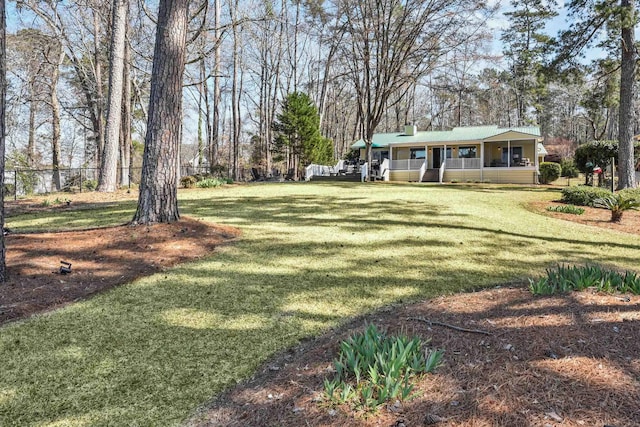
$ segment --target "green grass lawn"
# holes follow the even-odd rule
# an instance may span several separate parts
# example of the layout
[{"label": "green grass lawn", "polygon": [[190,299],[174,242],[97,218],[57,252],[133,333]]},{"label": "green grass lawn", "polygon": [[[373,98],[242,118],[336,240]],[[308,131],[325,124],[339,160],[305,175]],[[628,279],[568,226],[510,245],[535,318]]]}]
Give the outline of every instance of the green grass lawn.
[{"label": "green grass lawn", "polygon": [[[640,247],[637,236],[596,229],[535,214],[525,208],[526,201],[558,199],[558,193],[550,190],[492,186],[434,186],[403,184],[322,183],[233,186],[210,190],[185,191],[180,194],[182,213],[204,220],[239,227],[244,233],[235,244],[226,246],[207,259],[174,268],[54,312],[0,328],[0,426],[134,426],[177,425],[188,417],[196,408],[226,388],[250,376],[259,364],[277,351],[363,313],[394,302],[406,302],[503,283],[525,282],[527,276],[541,275],[546,267],[558,262],[579,263],[590,261],[621,268],[637,269]],[[18,229],[48,229],[61,220],[80,226],[89,225],[96,212],[60,211],[54,221],[40,216],[9,218],[8,227]],[[133,215],[135,204],[124,202],[94,219],[99,224],[126,222]]]}]

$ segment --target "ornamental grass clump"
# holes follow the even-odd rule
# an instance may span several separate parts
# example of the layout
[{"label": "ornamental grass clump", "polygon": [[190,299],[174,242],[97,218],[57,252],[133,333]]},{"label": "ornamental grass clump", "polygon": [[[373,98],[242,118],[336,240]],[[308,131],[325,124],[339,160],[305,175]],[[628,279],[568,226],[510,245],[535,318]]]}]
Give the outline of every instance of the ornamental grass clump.
[{"label": "ornamental grass clump", "polygon": [[414,386],[411,381],[416,376],[434,371],[441,363],[443,350],[428,350],[424,348],[426,343],[415,337],[411,339],[405,336],[386,336],[377,330],[376,325],[370,325],[364,333],[355,334],[340,344],[340,353],[338,359],[334,360],[335,376],[333,380],[325,379],[324,384],[325,397],[334,404],[346,404],[365,411],[374,411],[381,405],[389,401],[410,399]]},{"label": "ornamental grass clump", "polygon": [[621,221],[623,213],[628,210],[638,210],[640,207],[640,200],[633,198],[626,197],[620,194],[613,194],[594,200],[594,207],[604,208],[611,211],[611,222],[617,223]]},{"label": "ornamental grass clump", "polygon": [[529,288],[533,295],[550,295],[593,288],[598,291],[611,293],[616,292],[629,293],[640,295],[640,275],[634,272],[628,271],[622,273],[604,268],[596,265],[578,266],[569,266],[557,265],[555,268],[546,270],[546,276],[537,280],[529,279]]}]

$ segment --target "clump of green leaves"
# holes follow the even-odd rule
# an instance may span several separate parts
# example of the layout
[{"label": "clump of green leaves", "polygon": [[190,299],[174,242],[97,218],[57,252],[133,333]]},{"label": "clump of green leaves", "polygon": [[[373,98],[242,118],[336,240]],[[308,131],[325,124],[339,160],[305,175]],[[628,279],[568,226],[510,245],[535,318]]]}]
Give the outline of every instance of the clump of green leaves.
[{"label": "clump of green leaves", "polygon": [[550,295],[562,293],[567,293],[576,290],[583,290],[587,288],[594,288],[598,291],[605,292],[616,292],[640,294],[640,275],[634,272],[628,271],[622,273],[604,268],[596,265],[578,266],[570,266],[558,265],[554,268],[546,270],[546,276],[536,280],[529,278],[529,289],[535,295]]},{"label": "clump of green leaves", "polygon": [[593,206],[607,209],[611,211],[611,222],[620,222],[622,218],[623,213],[628,210],[638,210],[640,207],[640,200],[626,197],[620,194],[613,194],[594,200]]},{"label": "clump of green leaves", "polygon": [[577,215],[581,215],[585,212],[584,208],[582,208],[572,205],[558,205],[556,206],[552,206],[546,207],[547,211],[565,213]]},{"label": "clump of green leaves", "polygon": [[375,325],[370,325],[365,332],[355,334],[340,344],[340,353],[338,359],[334,360],[336,374],[333,380],[324,379],[324,390],[326,398],[336,404],[351,404],[354,408],[372,412],[387,401],[409,399],[413,390],[412,378],[418,375],[434,371],[441,363],[443,350],[424,350],[425,344],[418,337],[410,338],[403,336],[386,336],[378,330]]}]

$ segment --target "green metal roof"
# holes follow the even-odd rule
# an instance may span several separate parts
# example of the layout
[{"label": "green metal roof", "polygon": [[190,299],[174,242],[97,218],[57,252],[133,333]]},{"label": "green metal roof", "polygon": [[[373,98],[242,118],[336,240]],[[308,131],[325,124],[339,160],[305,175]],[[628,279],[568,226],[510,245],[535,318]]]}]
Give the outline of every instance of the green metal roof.
[{"label": "green metal roof", "polygon": [[[374,134],[373,139],[373,148],[381,148],[388,147],[390,144],[413,143],[447,142],[470,141],[479,141],[512,131],[536,137],[541,137],[539,126],[500,128],[497,126],[474,126],[472,127],[457,127],[449,131],[418,131],[415,135],[411,136],[401,133],[382,133]],[[351,148],[366,148],[362,139],[352,144]]]}]

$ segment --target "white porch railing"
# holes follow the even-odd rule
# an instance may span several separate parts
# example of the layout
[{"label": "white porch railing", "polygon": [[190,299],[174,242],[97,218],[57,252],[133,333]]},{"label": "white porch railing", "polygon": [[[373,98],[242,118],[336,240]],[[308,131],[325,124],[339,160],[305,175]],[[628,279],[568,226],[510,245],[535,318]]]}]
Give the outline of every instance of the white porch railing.
[{"label": "white porch railing", "polygon": [[314,176],[330,176],[338,174],[345,169],[345,160],[339,160],[335,166],[320,165],[314,164],[309,165],[305,169],[305,180],[308,181]]},{"label": "white porch railing", "polygon": [[481,158],[446,158],[446,169],[481,169]]},{"label": "white porch railing", "polygon": [[419,170],[426,160],[422,159],[407,159],[405,160],[393,160],[390,162],[391,170]]}]

